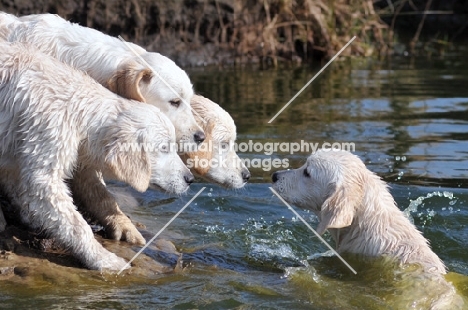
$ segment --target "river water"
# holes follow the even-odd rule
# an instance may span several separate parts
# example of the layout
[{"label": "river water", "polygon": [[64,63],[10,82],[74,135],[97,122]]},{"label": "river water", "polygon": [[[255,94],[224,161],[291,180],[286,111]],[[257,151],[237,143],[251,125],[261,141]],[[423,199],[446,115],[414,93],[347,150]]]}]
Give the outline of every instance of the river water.
[{"label": "river water", "polygon": [[[409,213],[418,228],[430,242],[433,249],[446,264],[450,272],[447,277],[457,287],[459,294],[468,299],[468,63],[464,52],[433,59],[396,58],[380,61],[373,59],[346,59],[333,63],[286,109],[271,124],[267,123],[302,87],[321,68],[307,66],[275,69],[241,68],[209,68],[188,70],[197,92],[217,102],[231,114],[238,126],[238,143],[302,143],[353,143],[357,154],[363,159],[367,167],[387,181],[400,209]],[[182,272],[163,275],[146,283],[113,283],[105,280],[58,286],[51,283],[3,286],[0,294],[1,308],[102,309],[174,308],[183,309],[402,309],[425,309],[438,288],[422,282],[413,286],[401,279],[396,269],[377,259],[368,259],[344,255],[358,272],[355,276],[337,258],[321,255],[328,250],[270,191],[271,173],[277,169],[268,169],[268,159],[286,159],[290,168],[301,166],[309,154],[305,151],[294,152],[278,150],[271,155],[264,151],[247,150],[239,155],[252,161],[252,180],[243,190],[229,190],[201,181],[193,185],[188,194],[175,198],[151,190],[139,197],[141,206],[125,210],[134,219],[145,224],[149,232],[156,233],[203,185],[208,188],[165,230],[164,237],[172,241],[182,253],[186,269]],[[317,217],[305,210],[296,209],[314,228],[317,224]]]}]

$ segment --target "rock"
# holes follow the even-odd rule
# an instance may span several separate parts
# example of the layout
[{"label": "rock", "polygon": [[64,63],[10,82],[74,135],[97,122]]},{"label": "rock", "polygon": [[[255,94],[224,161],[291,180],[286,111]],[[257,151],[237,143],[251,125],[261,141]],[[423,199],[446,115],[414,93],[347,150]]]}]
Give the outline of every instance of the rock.
[{"label": "rock", "polygon": [[166,273],[172,273],[176,267],[181,271],[178,261],[180,260],[180,255],[170,241],[160,239],[152,244],[142,253],[135,258],[134,257],[141,247],[128,244],[129,243],[105,239],[96,233],[96,238],[105,248],[128,261],[132,260],[131,267],[120,274],[95,271],[84,268],[78,260],[72,256],[64,249],[58,246],[53,239],[49,239],[16,226],[9,225],[0,235],[0,281],[5,281],[35,285],[45,282],[54,285],[67,285],[94,282],[98,284],[103,281],[110,281],[124,285],[132,283],[152,283],[160,275]]},{"label": "rock", "polygon": [[14,267],[0,267],[0,279],[5,279],[3,278],[8,277],[14,274]]}]

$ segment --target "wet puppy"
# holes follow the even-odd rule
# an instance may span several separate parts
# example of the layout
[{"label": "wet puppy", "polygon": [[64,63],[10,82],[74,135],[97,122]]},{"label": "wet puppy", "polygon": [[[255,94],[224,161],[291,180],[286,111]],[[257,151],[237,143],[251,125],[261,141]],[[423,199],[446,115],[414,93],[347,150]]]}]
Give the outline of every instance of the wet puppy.
[{"label": "wet puppy", "polygon": [[275,172],[272,176],[273,187],[285,200],[302,208],[312,210],[318,217],[320,222],[317,228],[317,232],[322,235],[328,229],[336,242],[336,248],[338,252],[347,252],[372,256],[386,255],[398,259],[401,263],[420,264],[426,272],[445,275],[446,271],[444,264],[430,248],[428,242],[416,228],[398,208],[385,183],[376,175],[367,169],[363,163],[357,156],[345,151],[327,151],[320,150],[308,158],[306,164],[299,169]]},{"label": "wet puppy", "polygon": [[194,95],[190,103],[195,115],[196,120],[203,129],[205,133],[206,137],[205,141],[200,145],[198,149],[191,152],[187,152],[181,156],[193,173],[202,177],[210,181],[221,185],[227,188],[242,188],[249,179],[251,174],[237,154],[234,148],[234,144],[236,139],[236,126],[231,116],[217,104],[205,97],[198,95]]},{"label": "wet puppy", "polygon": [[[175,130],[169,119],[156,108],[145,104],[123,98],[109,91],[85,74],[66,65],[40,52],[34,47],[16,43],[12,44],[3,42],[0,46],[0,138],[0,185],[19,212],[23,221],[31,227],[46,232],[64,247],[69,249],[87,268],[119,270],[125,266],[125,261],[102,247],[95,239],[90,227],[77,211],[65,180],[72,178],[78,163],[95,172],[99,170],[99,177],[122,181],[143,192],[150,186],[160,187],[167,191],[178,193],[185,192],[194,177],[170,145],[175,143]],[[87,210],[108,229],[116,229],[128,239],[145,242],[143,238],[130,221],[114,204],[104,205],[93,205]],[[82,194],[92,196],[99,187],[105,187],[104,182],[84,184],[88,191]]]},{"label": "wet puppy", "polygon": [[438,297],[429,301],[431,309],[464,309],[465,303],[457,293],[453,285],[445,280],[446,268],[437,255],[430,249],[428,242],[397,206],[385,182],[366,168],[364,164],[357,156],[345,151],[328,151],[320,150],[310,156],[305,165],[297,169],[276,172],[272,175],[273,187],[285,200],[302,208],[312,210],[320,220],[316,231],[321,234],[328,230],[336,242],[336,251],[353,253],[376,257],[383,256],[396,260],[401,264],[419,264],[423,270],[411,274],[414,285],[410,292],[412,300],[427,300],[428,295],[421,287],[421,282],[428,288],[434,288]]},{"label": "wet puppy", "polygon": [[[68,22],[57,15],[41,14],[18,17],[0,11],[0,39],[11,42],[24,42],[32,45],[39,50],[77,69],[84,71],[102,85],[125,98],[136,100],[158,107],[170,120],[175,128],[177,142],[199,144],[204,140],[205,136],[201,128],[194,119],[189,103],[193,93],[192,85],[187,74],[170,59],[157,53],[150,52],[130,42],[127,46],[117,38],[106,35],[96,30]],[[144,238],[135,231],[130,234],[122,230],[118,225],[114,225],[113,214],[121,214],[118,204],[106,189],[101,171],[92,168],[80,162],[70,183],[74,198],[81,210],[91,215],[97,204],[101,205],[98,210],[109,210],[105,224],[108,228],[107,233],[110,238],[118,240],[125,240],[131,243],[145,244]]]},{"label": "wet puppy", "polygon": [[149,52],[137,45],[130,43],[126,45],[117,38],[109,36],[94,29],[68,22],[57,15],[49,14],[41,14],[18,17],[0,11],[0,39],[11,42],[23,42],[33,45],[39,50],[77,69],[84,71],[103,86],[126,98],[148,103],[157,107],[170,119],[175,128],[177,141],[199,143],[204,140],[204,133],[195,121],[188,104],[193,94],[193,89],[188,75],[170,59],[158,53]]}]

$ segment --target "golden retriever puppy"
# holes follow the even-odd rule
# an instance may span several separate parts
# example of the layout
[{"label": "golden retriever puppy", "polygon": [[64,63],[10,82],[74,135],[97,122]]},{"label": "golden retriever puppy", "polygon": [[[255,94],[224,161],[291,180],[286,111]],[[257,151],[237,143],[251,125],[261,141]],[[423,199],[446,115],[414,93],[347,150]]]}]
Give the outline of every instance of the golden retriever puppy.
[{"label": "golden retriever puppy", "polygon": [[[125,261],[105,249],[95,240],[90,227],[76,209],[65,180],[73,177],[78,162],[95,171],[100,171],[105,178],[126,182],[137,190],[144,191],[150,186],[156,186],[175,193],[184,193],[194,178],[170,144],[175,144],[175,129],[166,116],[155,107],[120,97],[101,86],[87,75],[40,52],[34,47],[21,44],[13,44],[2,42],[0,46],[0,137],[0,185],[18,209],[23,221],[35,229],[43,230],[74,254],[87,268],[119,270],[125,266]],[[114,225],[132,238],[142,236],[122,212],[101,211],[99,206],[88,209],[106,228]],[[91,193],[93,185],[87,185]]]},{"label": "golden retriever puppy", "polygon": [[175,127],[177,140],[186,143],[192,142],[199,143],[204,140],[204,133],[194,119],[188,104],[193,94],[193,89],[188,75],[170,59],[158,53],[148,52],[137,45],[128,43],[131,48],[138,53],[139,57],[120,40],[93,29],[68,22],[57,15],[49,14],[41,14],[18,17],[0,12],[0,37],[9,42],[23,42],[33,45],[39,50],[77,69],[84,71],[102,85],[110,89],[114,92],[126,98],[148,103],[157,107],[169,118]]},{"label": "golden retriever puppy", "polygon": [[190,103],[193,109],[196,113],[196,119],[205,132],[206,138],[196,151],[191,152],[187,152],[181,156],[193,173],[202,177],[210,181],[221,185],[227,188],[242,188],[250,177],[250,172],[239,157],[235,151],[234,146],[236,138],[236,126],[231,116],[217,104],[205,97],[198,95],[194,95]]},{"label": "golden retriever puppy", "polygon": [[444,264],[430,248],[428,242],[397,206],[385,183],[376,175],[367,169],[363,163],[357,156],[345,151],[328,151],[320,150],[310,156],[305,165],[298,169],[276,172],[272,175],[273,187],[285,200],[302,208],[312,210],[320,220],[316,231],[321,234],[328,230],[336,242],[336,248],[338,252],[347,252],[372,256],[386,255],[397,259],[404,264],[419,264],[429,273],[445,274],[446,270]]},{"label": "golden retriever puppy", "polygon": [[[319,150],[310,156],[302,167],[292,170],[279,171],[272,174],[273,187],[285,200],[301,208],[312,210],[320,220],[316,231],[321,234],[328,230],[336,243],[336,250],[341,253],[346,252],[376,257],[384,256],[403,264],[420,264],[423,274],[414,273],[413,277],[424,280],[431,287],[437,287],[438,297],[430,302],[430,309],[463,309],[464,302],[451,283],[447,282],[443,275],[447,273],[444,264],[429,246],[428,242],[397,206],[385,183],[375,174],[368,170],[360,159],[349,152],[334,150]],[[423,299],[428,298],[418,288],[421,283],[415,285],[414,297]]]},{"label": "golden retriever puppy", "polygon": [[[10,14],[0,12],[0,39],[12,42],[25,42],[34,46],[39,50],[65,63],[85,72],[105,87],[126,98],[148,103],[157,107],[170,119],[175,128],[177,142],[200,144],[205,138],[203,131],[195,120],[189,105],[193,92],[192,85],[187,74],[168,58],[157,53],[148,52],[135,44],[128,43],[138,56],[118,39],[104,34],[96,30],[68,22],[57,15],[43,14],[16,17]],[[107,216],[107,233],[110,238],[118,240],[125,240],[131,243],[144,244],[145,240],[136,230],[132,233],[124,232],[113,217],[121,217],[122,212],[113,197],[106,189],[101,172],[79,162],[74,177],[70,182],[74,198],[78,203],[80,210],[93,215],[94,205],[101,204],[99,210]]]}]

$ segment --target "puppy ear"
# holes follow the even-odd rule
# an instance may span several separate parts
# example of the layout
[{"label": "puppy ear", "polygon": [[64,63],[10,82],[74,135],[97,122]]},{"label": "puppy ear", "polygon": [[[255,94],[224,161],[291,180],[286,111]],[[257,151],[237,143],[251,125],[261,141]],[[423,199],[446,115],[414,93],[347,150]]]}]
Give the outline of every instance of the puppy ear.
[{"label": "puppy ear", "polygon": [[355,209],[362,199],[361,191],[357,185],[350,188],[349,184],[344,184],[337,186],[334,184],[331,196],[323,203],[320,213],[320,222],[317,228],[317,233],[323,234],[326,229],[331,228],[343,228],[351,225],[355,214]]},{"label": "puppy ear", "polygon": [[[144,146],[145,140],[143,130],[139,130],[138,132],[118,133],[119,135],[109,149],[105,159],[109,168],[118,180],[122,181],[128,184],[138,191],[143,192],[148,188],[151,176],[151,165],[148,152]],[[132,149],[132,145],[137,147],[133,148]],[[122,147],[126,145],[129,147]]]},{"label": "puppy ear", "polygon": [[113,92],[125,98],[130,99],[136,100],[142,102],[146,102],[140,91],[140,82],[145,83],[149,83],[152,77],[152,72],[150,69],[142,67],[136,63],[127,63],[123,65],[123,68],[119,68],[109,80],[108,83],[108,88]]}]

